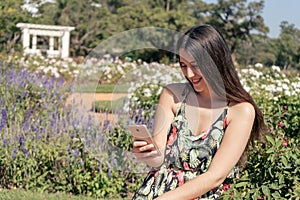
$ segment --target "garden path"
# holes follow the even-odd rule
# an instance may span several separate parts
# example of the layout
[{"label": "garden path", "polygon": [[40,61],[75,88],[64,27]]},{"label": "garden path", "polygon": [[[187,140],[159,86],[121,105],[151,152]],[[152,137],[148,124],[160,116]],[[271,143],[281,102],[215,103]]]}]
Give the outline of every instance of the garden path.
[{"label": "garden path", "polygon": [[127,96],[127,93],[73,93],[68,97],[67,101],[67,105],[71,106],[74,105],[83,112],[87,114],[87,116],[90,115],[100,122],[101,124],[104,120],[109,119],[112,123],[117,121],[117,114],[96,113],[92,111],[92,103],[95,101],[101,101],[99,100],[106,101],[115,100],[120,98],[123,97]]}]

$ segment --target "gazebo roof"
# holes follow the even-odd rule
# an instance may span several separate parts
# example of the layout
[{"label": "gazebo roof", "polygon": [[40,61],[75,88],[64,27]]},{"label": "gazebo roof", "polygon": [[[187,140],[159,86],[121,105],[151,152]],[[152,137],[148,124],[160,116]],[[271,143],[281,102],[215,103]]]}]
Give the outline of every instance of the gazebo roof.
[{"label": "gazebo roof", "polygon": [[20,28],[38,29],[49,30],[66,31],[71,31],[75,29],[75,27],[67,26],[48,25],[37,24],[23,23],[18,23],[16,26]]}]

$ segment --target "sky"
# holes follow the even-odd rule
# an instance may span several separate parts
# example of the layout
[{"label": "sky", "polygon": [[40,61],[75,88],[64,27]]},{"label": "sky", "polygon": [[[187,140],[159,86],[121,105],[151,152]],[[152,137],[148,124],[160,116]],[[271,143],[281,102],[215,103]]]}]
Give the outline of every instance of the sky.
[{"label": "sky", "polygon": [[[283,21],[288,21],[289,24],[294,24],[297,29],[300,29],[300,0],[265,0],[264,8],[262,14],[265,23],[269,28],[270,32],[268,34],[269,37],[275,38],[279,37],[280,31],[280,23]],[[216,0],[204,0],[205,2],[210,3],[215,3],[218,1]],[[251,1],[256,1],[254,0],[248,0],[248,2]]]}]

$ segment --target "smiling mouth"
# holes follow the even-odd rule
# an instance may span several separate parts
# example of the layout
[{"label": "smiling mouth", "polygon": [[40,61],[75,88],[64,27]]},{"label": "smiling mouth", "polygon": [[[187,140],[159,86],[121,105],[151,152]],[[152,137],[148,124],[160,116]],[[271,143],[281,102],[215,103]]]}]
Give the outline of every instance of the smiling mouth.
[{"label": "smiling mouth", "polygon": [[196,84],[201,83],[199,82],[203,79],[201,78],[197,78],[199,79],[193,79],[190,81],[194,84]]}]

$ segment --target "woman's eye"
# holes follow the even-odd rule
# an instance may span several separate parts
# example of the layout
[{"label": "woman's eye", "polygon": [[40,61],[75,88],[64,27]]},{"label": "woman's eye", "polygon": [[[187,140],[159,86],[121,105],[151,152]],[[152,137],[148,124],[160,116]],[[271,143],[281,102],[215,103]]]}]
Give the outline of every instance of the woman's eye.
[{"label": "woman's eye", "polygon": [[194,65],[190,66],[194,69],[198,69],[198,66]]}]

